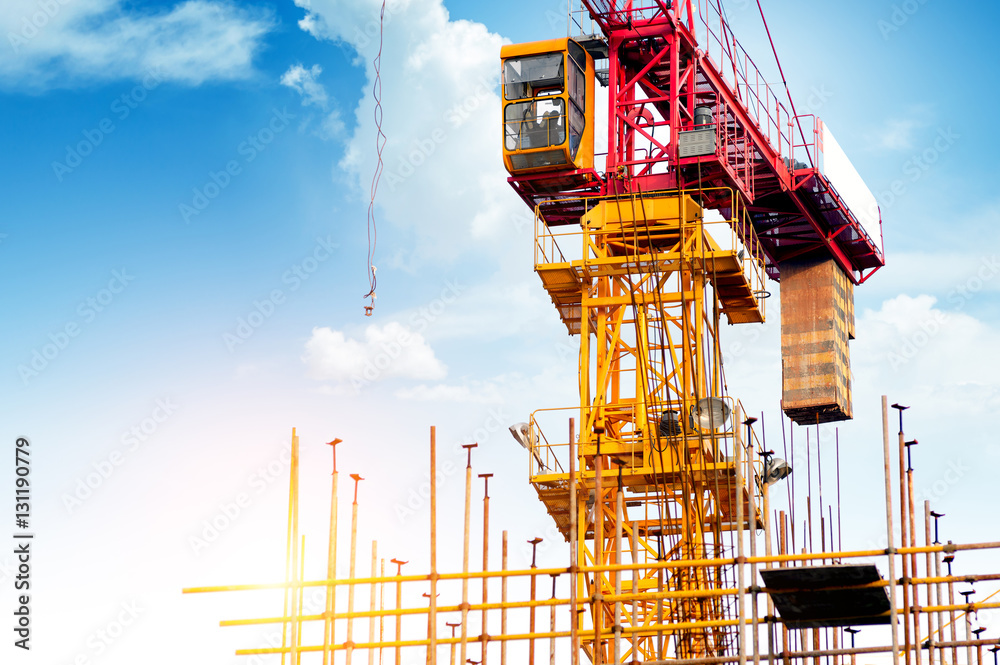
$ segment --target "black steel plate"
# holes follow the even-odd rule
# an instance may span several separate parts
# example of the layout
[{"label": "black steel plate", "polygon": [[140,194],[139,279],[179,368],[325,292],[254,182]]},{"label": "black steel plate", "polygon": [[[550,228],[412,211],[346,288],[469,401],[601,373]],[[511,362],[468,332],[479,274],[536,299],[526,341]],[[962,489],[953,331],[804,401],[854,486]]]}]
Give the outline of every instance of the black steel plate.
[{"label": "black steel plate", "polygon": [[856,587],[883,580],[874,564],[854,565],[816,566],[772,569],[760,571],[767,589],[783,622],[790,628],[802,628],[890,624],[890,603],[886,587]]}]

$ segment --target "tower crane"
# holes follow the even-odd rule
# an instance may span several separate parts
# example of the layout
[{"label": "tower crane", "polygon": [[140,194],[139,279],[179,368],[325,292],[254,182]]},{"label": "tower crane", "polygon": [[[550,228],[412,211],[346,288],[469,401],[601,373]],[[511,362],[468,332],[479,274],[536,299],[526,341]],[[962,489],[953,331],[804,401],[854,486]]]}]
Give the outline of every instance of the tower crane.
[{"label": "tower crane", "polygon": [[[852,414],[848,341],[854,337],[853,289],[884,265],[878,204],[824,123],[813,115],[794,115],[733,35],[719,0],[582,0],[597,34],[505,46],[502,50],[503,158],[511,186],[535,214],[535,269],[569,333],[579,337],[579,430],[563,448],[543,433],[545,412],[535,412],[524,436],[532,448],[531,483],[573,550],[577,566],[610,566],[609,570],[580,578],[576,593],[593,599],[590,633],[579,616],[583,647],[595,663],[707,658],[732,654],[737,636],[726,622],[736,610],[715,591],[732,582],[733,568],[713,561],[742,554],[743,532],[761,527],[767,500],[764,463],[754,457],[753,432],[738,400],[726,393],[719,325],[763,323],[769,279],[781,283],[783,411],[801,425],[849,419]],[[650,592],[631,605],[601,601],[624,587]],[[607,114],[607,153],[595,153],[596,114]],[[597,109],[595,87],[607,86],[608,107]],[[688,561],[674,568],[642,563]],[[619,640],[601,637],[617,629]]]}]

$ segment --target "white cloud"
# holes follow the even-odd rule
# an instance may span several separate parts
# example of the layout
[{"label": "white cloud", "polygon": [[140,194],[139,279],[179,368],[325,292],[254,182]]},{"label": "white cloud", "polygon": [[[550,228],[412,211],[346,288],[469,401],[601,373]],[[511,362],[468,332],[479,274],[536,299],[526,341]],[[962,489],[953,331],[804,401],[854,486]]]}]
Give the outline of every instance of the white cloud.
[{"label": "white cloud", "polygon": [[916,133],[930,124],[931,116],[930,110],[922,105],[909,110],[907,113],[888,118],[882,127],[875,132],[873,137],[875,145],[888,150],[906,150],[914,148],[914,138]]},{"label": "white cloud", "polygon": [[[318,137],[325,140],[338,139],[344,134],[345,124],[338,109],[329,109],[330,99],[326,89],[318,80],[323,68],[318,63],[307,69],[300,64],[294,64],[282,76],[280,80],[281,84],[294,90],[300,94],[303,107],[315,106],[324,112],[314,133]],[[316,118],[310,117],[303,123],[303,127],[307,126]]]},{"label": "white cloud", "polygon": [[[497,259],[503,252],[523,252],[525,248],[496,242],[524,207],[507,183],[500,152],[499,99],[497,95],[499,51],[504,40],[479,23],[450,19],[440,0],[412,0],[386,4],[381,62],[383,128],[387,141],[383,155],[384,169],[377,199],[384,219],[396,229],[396,238],[411,238],[393,264],[412,271],[431,262],[448,261],[477,250],[484,257]],[[375,76],[373,61],[379,49],[380,1],[296,0],[308,12],[300,27],[318,37],[341,42],[355,49],[369,76],[355,113],[357,121],[340,165],[360,192],[367,192],[376,165],[374,103],[371,92]]]},{"label": "white cloud", "polygon": [[366,328],[361,339],[349,338],[344,332],[326,327],[314,329],[308,342],[303,360],[314,378],[358,385],[366,385],[384,378],[398,377],[422,380],[440,380],[446,376],[446,367],[436,357],[433,350],[427,343],[422,335],[396,322],[390,322],[382,326],[371,325]]},{"label": "white cloud", "polygon": [[925,398],[943,413],[986,413],[1000,409],[1000,358],[992,350],[1000,347],[1000,331],[966,313],[936,308],[937,299],[928,295],[911,296],[901,295],[885,301],[878,311],[866,310],[858,321],[858,340],[853,367],[857,383],[879,386],[883,392],[894,390]]},{"label": "white cloud", "polygon": [[155,71],[161,79],[195,85],[211,80],[247,79],[253,72],[252,62],[264,36],[274,23],[269,12],[217,0],[185,0],[164,11],[139,11],[127,6],[122,0],[53,0],[46,4],[34,0],[6,0],[0,9],[0,32],[7,36],[8,54],[0,59],[0,84],[10,87],[47,88],[120,78],[140,78]]},{"label": "white cloud", "polygon": [[503,396],[496,386],[490,383],[473,382],[469,384],[457,385],[440,384],[431,386],[422,384],[414,387],[397,390],[394,395],[399,399],[440,403],[442,402],[477,403],[486,404],[504,402]]},{"label": "white cloud", "polygon": [[322,121],[320,135],[324,138],[329,139],[336,138],[342,135],[345,129],[345,125],[338,110],[333,110],[324,117]]},{"label": "white cloud", "polygon": [[328,97],[325,87],[317,81],[317,77],[323,72],[320,64],[315,64],[309,69],[304,68],[301,64],[294,64],[282,76],[280,80],[281,84],[296,90],[303,98],[302,102],[304,106],[314,105],[322,109],[326,109],[328,102]]}]

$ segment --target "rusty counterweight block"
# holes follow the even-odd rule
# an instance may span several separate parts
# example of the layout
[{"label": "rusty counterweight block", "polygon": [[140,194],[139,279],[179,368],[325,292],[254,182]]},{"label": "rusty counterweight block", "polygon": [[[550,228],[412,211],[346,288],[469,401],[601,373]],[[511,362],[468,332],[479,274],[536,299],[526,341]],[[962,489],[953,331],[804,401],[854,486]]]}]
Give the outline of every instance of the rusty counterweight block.
[{"label": "rusty counterweight block", "polygon": [[788,417],[801,425],[847,420],[852,419],[851,374],[848,342],[855,336],[853,283],[833,259],[800,259],[781,263],[781,334],[783,394],[781,407]]}]

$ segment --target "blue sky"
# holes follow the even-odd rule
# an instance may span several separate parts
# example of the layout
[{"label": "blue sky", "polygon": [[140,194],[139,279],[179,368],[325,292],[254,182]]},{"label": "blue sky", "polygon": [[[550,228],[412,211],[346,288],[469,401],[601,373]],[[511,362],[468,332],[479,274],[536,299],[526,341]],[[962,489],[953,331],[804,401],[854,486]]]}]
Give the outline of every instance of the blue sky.
[{"label": "blue sky", "polygon": [[[0,9],[0,89],[3,195],[0,199],[0,277],[5,318],[0,375],[3,446],[24,435],[33,442],[34,521],[38,535],[35,650],[28,659],[4,642],[4,662],[62,663],[82,654],[102,663],[176,662],[148,645],[173,639],[185,662],[236,662],[231,650],[257,638],[215,624],[246,609],[230,600],[180,597],[183,585],[277,579],[282,573],[284,491],[282,444],[297,426],[304,442],[305,527],[313,541],[324,538],[328,452],[321,442],[341,436],[341,469],[367,476],[365,537],[377,535],[391,557],[422,535],[426,507],[402,510],[422,479],[428,426],[435,424],[451,460],[457,444],[478,439],[477,472],[496,471],[497,521],[522,540],[546,532],[548,519],[525,480],[524,458],[504,429],[535,409],[575,404],[575,339],[568,338],[532,271],[530,216],[507,186],[499,155],[497,68],[500,44],[564,35],[566,5],[556,2],[475,3],[414,0],[388,3],[382,66],[386,169],[377,202],[379,287],[375,317],[365,319],[367,195],[375,163],[371,91],[378,7],[374,0],[125,2],[121,0],[14,0]],[[763,2],[798,110],[821,114],[882,204],[887,267],[856,291],[859,338],[852,345],[857,420],[840,428],[842,445],[865,471],[843,504],[863,542],[877,538],[881,525],[862,516],[879,471],[878,395],[914,405],[908,417],[925,459],[921,490],[949,515],[956,540],[988,539],[975,527],[1000,451],[990,423],[1000,405],[998,203],[993,182],[997,139],[989,129],[991,36],[1000,8],[977,2],[962,12],[933,1],[818,3]],[[768,325],[724,330],[731,393],[776,424],[780,384],[777,302],[769,302]],[[729,19],[763,72],[775,72],[755,1],[727,4]],[[243,493],[253,499],[231,526],[204,550],[191,544],[204,524]],[[97,653],[91,637],[132,601],[144,609],[120,640]],[[75,489],[117,453],[121,458],[85,499]],[[940,484],[949,465],[962,469],[960,482]],[[462,496],[457,475],[443,491]],[[11,581],[3,568],[4,613]],[[145,438],[136,445],[127,435],[137,426]]]}]

